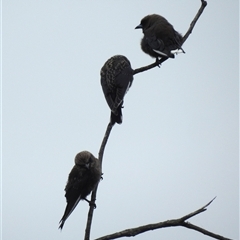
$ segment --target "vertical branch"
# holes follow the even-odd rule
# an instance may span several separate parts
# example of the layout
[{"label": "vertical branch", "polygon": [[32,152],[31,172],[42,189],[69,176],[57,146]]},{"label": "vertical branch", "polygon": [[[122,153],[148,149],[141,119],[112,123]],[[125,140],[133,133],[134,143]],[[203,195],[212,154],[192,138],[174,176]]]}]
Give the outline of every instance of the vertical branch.
[{"label": "vertical branch", "polygon": [[[91,198],[91,202],[88,214],[87,222],[85,231],[85,235],[84,240],[89,240],[90,238],[91,225],[92,223],[93,213],[96,205],[95,204],[96,197],[98,186],[98,184],[92,193]],[[105,147],[111,132],[113,126],[110,121],[107,127],[102,143],[99,151],[98,158],[100,162],[101,169],[102,171],[102,163],[104,151]]]},{"label": "vertical branch", "polygon": [[106,130],[101,146],[98,155],[99,153],[98,157],[102,168],[102,161],[105,148],[107,142],[111,131],[113,126],[110,121],[109,123]]}]

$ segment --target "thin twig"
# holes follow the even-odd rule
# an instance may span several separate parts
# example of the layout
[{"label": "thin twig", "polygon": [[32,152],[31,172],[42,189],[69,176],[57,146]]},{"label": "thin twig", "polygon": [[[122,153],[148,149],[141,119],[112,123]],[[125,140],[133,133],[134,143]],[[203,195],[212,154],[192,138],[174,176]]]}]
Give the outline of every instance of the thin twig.
[{"label": "thin twig", "polygon": [[187,215],[182,217],[182,221],[185,221],[190,218],[198,214],[207,210],[206,207],[210,205],[215,199],[216,198],[215,196],[212,200],[201,208],[196,211],[191,213]]},{"label": "thin twig", "polygon": [[192,229],[199,232],[203,234],[211,237],[216,239],[223,240],[231,240],[233,239],[226,238],[217,234],[210,232],[204,229],[192,224],[188,222],[185,222],[181,225],[187,228]]},{"label": "thin twig", "polygon": [[[85,231],[85,235],[84,240],[89,240],[90,238],[91,225],[92,223],[93,214],[95,207],[96,196],[98,187],[98,184],[92,193],[91,196],[91,202],[88,214],[87,222]],[[110,121],[109,123],[106,130],[101,146],[99,151],[98,158],[100,162],[101,168],[102,170],[102,165],[104,150],[109,137],[113,126]]]},{"label": "thin twig", "polygon": [[105,148],[107,142],[111,132],[113,125],[111,123],[111,121],[110,121],[107,127],[102,143],[98,154],[100,163],[101,163],[101,167],[102,165],[102,161]]},{"label": "thin twig", "polygon": [[138,68],[133,71],[133,75],[138,74],[138,73],[146,71],[151,69],[157,66],[158,66],[160,65],[156,62],[155,62],[151,64],[140,68]]},{"label": "thin twig", "polygon": [[145,225],[135,228],[128,229],[112,234],[108,235],[95,239],[96,240],[106,240],[115,239],[123,237],[132,237],[145,232],[147,231],[154,230],[162,228],[171,227],[182,226],[184,227],[193,229],[216,239],[223,240],[231,240],[227,238],[226,238],[208,231],[192,224],[184,221],[202,212],[206,211],[206,207],[210,205],[215,198],[214,199],[210,201],[210,202],[199,209],[187,215],[180,218],[157,223]]},{"label": "thin twig", "polygon": [[201,15],[204,10],[204,9],[207,5],[207,2],[205,0],[201,0],[202,4],[198,12],[195,17],[191,23],[189,28],[187,32],[186,33],[183,38],[182,44],[183,46],[183,44],[187,39],[192,32],[193,29],[197,21]]},{"label": "thin twig", "polygon": [[[201,6],[192,22],[191,23],[189,28],[185,35],[183,37],[182,46],[183,44],[187,39],[192,32],[193,29],[197,21],[203,12],[205,7],[207,6],[207,2],[205,0],[201,0],[202,3]],[[159,61],[158,63],[157,61],[149,65],[139,68],[135,69],[133,73],[134,75],[139,73],[145,71],[149,70],[157,66],[159,66]]]}]

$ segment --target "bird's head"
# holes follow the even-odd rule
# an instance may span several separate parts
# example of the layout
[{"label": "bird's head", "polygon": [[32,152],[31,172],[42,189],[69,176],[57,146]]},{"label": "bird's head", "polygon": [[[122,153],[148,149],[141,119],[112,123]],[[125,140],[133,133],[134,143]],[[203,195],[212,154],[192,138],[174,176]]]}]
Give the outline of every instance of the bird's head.
[{"label": "bird's head", "polygon": [[150,16],[152,15],[147,15],[149,16],[144,17],[141,21],[139,25],[134,28],[137,29],[143,29],[143,30],[147,28],[149,25],[151,17]]},{"label": "bird's head", "polygon": [[96,159],[90,152],[86,151],[81,151],[83,152],[78,153],[75,158],[75,164],[79,166],[84,167],[88,169],[90,169],[95,163]]},{"label": "bird's head", "polygon": [[142,29],[143,31],[148,28],[152,26],[155,22],[162,18],[161,16],[156,14],[151,14],[153,15],[148,15],[143,18],[138,26],[135,27],[135,29]]}]

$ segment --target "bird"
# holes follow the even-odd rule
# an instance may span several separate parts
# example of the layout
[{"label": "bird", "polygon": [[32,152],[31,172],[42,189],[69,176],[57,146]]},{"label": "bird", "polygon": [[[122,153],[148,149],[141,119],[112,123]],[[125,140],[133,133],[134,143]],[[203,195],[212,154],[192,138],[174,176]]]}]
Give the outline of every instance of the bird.
[{"label": "bird", "polygon": [[102,175],[99,160],[93,156],[90,152],[86,151],[82,151],[77,154],[75,158],[75,164],[70,173],[68,179],[65,189],[65,195],[67,203],[64,213],[59,223],[59,229],[62,229],[66,220],[70,215],[78,204],[80,200],[86,200],[90,204],[92,203],[88,200],[86,198],[95,187],[100,180]]},{"label": "bird", "polygon": [[100,73],[101,79],[101,84],[104,95],[108,105],[111,110],[111,114],[110,121],[113,126],[115,123],[122,124],[122,113],[123,103],[124,97],[126,93],[131,86],[133,81],[133,69],[131,68],[131,64],[129,60],[125,56],[121,55],[115,55],[107,60],[101,69]]},{"label": "bird", "polygon": [[141,48],[144,52],[152,57],[156,58],[158,62],[160,57],[160,63],[161,63],[169,58],[174,58],[174,52],[179,52],[176,50],[180,50],[185,53],[181,46],[182,46],[183,42],[183,38],[181,34],[177,32],[174,28],[163,16],[156,14],[152,14],[144,17],[141,21],[139,25],[134,28],[137,29],[141,29],[144,35],[141,41]]}]

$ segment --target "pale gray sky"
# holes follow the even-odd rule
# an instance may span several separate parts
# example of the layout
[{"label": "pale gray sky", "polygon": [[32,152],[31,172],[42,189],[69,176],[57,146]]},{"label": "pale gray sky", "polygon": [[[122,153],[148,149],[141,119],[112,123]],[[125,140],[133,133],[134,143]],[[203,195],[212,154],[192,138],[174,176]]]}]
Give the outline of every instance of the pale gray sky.
[{"label": "pale gray sky", "polygon": [[[151,63],[155,60],[143,53],[140,48],[141,30],[133,30],[144,16],[154,13],[161,14],[173,24],[176,30],[184,34],[200,6],[200,0],[152,0],[112,1],[108,0],[92,1],[74,0],[70,1],[56,0],[26,0],[22,1],[2,0],[2,25],[3,29],[2,44],[3,75],[2,84],[3,142],[2,181],[3,211],[2,236],[4,240],[12,239],[16,240],[29,239],[40,240],[83,239],[88,208],[87,202],[81,202],[66,222],[62,232],[58,230],[58,223],[65,208],[64,188],[69,173],[74,163],[74,157],[79,151],[87,150],[97,156],[99,148],[109,120],[110,112],[103,95],[100,83],[100,69],[106,60],[116,54],[122,54],[129,58],[134,69]],[[238,151],[238,113],[239,23],[238,18],[239,8],[237,0],[209,0],[208,5],[191,35],[183,47],[186,53],[164,63],[160,69],[156,68],[135,76],[133,85],[126,96],[123,112],[123,124],[114,126],[105,151],[103,162],[104,178],[99,187],[92,228],[92,238],[98,237],[128,228],[180,217],[198,209],[216,196],[216,200],[209,206],[207,211],[191,219],[190,222],[229,238],[239,239],[239,174]],[[178,227],[149,232],[136,237],[136,239],[190,239],[200,240],[209,238],[197,232]]]}]

